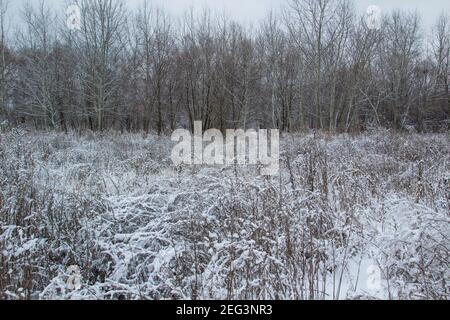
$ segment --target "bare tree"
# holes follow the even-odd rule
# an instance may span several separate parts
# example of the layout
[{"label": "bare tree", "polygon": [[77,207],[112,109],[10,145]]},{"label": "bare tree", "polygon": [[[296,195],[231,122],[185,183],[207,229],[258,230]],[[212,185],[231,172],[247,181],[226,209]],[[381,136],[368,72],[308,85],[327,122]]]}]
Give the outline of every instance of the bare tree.
[{"label": "bare tree", "polygon": [[18,90],[23,97],[20,110],[22,114],[33,117],[35,121],[43,120],[44,124],[53,128],[58,128],[58,107],[53,95],[56,82],[51,69],[49,69],[53,47],[56,41],[55,17],[42,0],[35,8],[29,3],[24,4],[23,15],[26,29],[18,34],[18,41],[21,58],[20,67],[20,74]]},{"label": "bare tree", "polygon": [[104,119],[108,114],[122,107],[118,94],[119,92],[119,80],[118,75],[119,65],[125,44],[123,33],[125,29],[127,21],[126,16],[126,10],[122,1],[106,0],[97,0],[89,1],[85,0],[77,3],[81,9],[81,31],[74,35],[77,52],[80,58],[82,71],[81,78],[82,94],[90,128],[94,130],[103,130],[105,127]]},{"label": "bare tree", "polygon": [[436,63],[436,81],[435,94],[438,100],[439,106],[443,109],[443,113],[446,114],[447,120],[450,116],[450,96],[449,92],[450,62],[450,18],[448,14],[442,13],[439,18],[434,29],[434,56]]},{"label": "bare tree", "polygon": [[1,57],[0,74],[0,118],[4,112],[5,113],[6,108],[7,94],[7,79],[8,67],[7,60],[8,50],[6,46],[6,15],[8,8],[8,1],[4,0],[0,0],[0,48],[1,52],[0,53]]},{"label": "bare tree", "polygon": [[[14,42],[5,42],[6,1],[0,0],[1,57],[0,84],[0,112],[4,113],[6,104],[12,105],[11,119],[33,122],[37,126],[66,130],[70,128],[98,130],[110,129],[156,131],[159,135],[178,126],[193,127],[194,121],[201,120],[203,129],[215,127],[224,130],[228,128],[273,127],[286,131],[314,129],[331,131],[360,131],[372,125],[392,127],[398,130],[415,127],[419,130],[438,129],[449,118],[449,17],[443,14],[435,26],[432,55],[422,41],[423,32],[418,13],[395,12],[385,16],[380,30],[370,30],[349,0],[290,0],[281,15],[271,12],[256,31],[222,15],[215,16],[208,9],[200,13],[188,11],[178,25],[163,9],[151,8],[148,1],[130,16],[123,2],[111,0],[77,0],[76,4],[81,8],[81,30],[69,30],[44,3],[24,6],[24,21]],[[128,18],[132,16],[134,23],[129,23]]]},{"label": "bare tree", "polygon": [[165,92],[169,87],[169,71],[172,60],[175,43],[172,33],[172,25],[169,16],[160,9],[151,9],[146,0],[143,7],[140,11],[137,18],[138,46],[138,50],[141,62],[141,72],[143,80],[144,118],[144,130],[148,133],[150,126],[150,119],[152,111],[154,111],[156,122],[156,129],[158,134],[162,133],[164,129],[164,107],[170,105],[164,100]]}]

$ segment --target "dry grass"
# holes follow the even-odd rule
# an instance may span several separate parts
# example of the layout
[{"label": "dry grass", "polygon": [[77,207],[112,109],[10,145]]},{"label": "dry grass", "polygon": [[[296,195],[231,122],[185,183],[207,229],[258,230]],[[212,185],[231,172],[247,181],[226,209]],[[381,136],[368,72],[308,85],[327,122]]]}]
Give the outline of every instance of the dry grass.
[{"label": "dry grass", "polygon": [[[330,299],[382,297],[394,299],[449,299],[449,289],[449,146],[448,135],[407,135],[378,131],[359,136],[289,135],[283,138],[280,177],[269,178],[256,176],[257,168],[172,167],[169,158],[171,147],[170,138],[116,133],[84,135],[28,132],[20,129],[2,129],[0,143],[0,299],[72,298],[95,299]],[[378,265],[382,273],[383,291],[375,293],[365,290],[364,260]],[[81,290],[71,291],[66,289],[67,269],[71,264],[80,266],[83,278]]]}]

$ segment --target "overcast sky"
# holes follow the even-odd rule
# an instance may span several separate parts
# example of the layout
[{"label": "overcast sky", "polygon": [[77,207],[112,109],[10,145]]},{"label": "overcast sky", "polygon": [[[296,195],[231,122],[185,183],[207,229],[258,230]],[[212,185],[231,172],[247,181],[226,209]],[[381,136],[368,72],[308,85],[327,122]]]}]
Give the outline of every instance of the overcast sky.
[{"label": "overcast sky", "polygon": [[[278,10],[288,0],[149,0],[150,2],[166,8],[172,13],[176,15],[180,14],[187,8],[192,5],[196,8],[201,8],[205,6],[219,10],[225,10],[229,15],[242,22],[251,23],[255,24],[264,17],[270,9]],[[373,5],[378,5],[384,12],[388,12],[394,9],[416,10],[421,14],[425,26],[429,27],[434,24],[438,15],[443,11],[450,13],[450,0],[354,0],[355,5],[360,12],[365,12],[368,6]],[[11,0],[11,13],[15,16],[18,10],[26,0]],[[55,5],[55,7],[63,6],[66,0],[46,0],[50,4]],[[137,7],[144,1],[140,0],[124,0],[132,7]],[[31,2],[36,2],[39,0],[31,0]],[[16,17],[11,20],[16,21]]]}]

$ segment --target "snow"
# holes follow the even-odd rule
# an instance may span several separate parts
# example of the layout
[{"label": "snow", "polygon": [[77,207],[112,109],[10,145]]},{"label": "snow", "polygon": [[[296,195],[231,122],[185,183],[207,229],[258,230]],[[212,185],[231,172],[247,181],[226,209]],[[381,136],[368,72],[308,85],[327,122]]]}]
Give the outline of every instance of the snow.
[{"label": "snow", "polygon": [[[13,299],[389,299],[449,299],[449,267],[449,152],[450,143],[447,134],[421,135],[376,131],[358,136],[339,135],[334,137],[293,134],[283,136],[280,177],[258,177],[256,167],[172,166],[170,161],[171,143],[169,137],[111,134],[80,136],[74,134],[36,133],[15,129],[2,134],[0,141],[0,265],[5,266],[0,273],[0,298]],[[83,286],[78,290],[67,290],[67,268],[72,265],[80,266]]]}]

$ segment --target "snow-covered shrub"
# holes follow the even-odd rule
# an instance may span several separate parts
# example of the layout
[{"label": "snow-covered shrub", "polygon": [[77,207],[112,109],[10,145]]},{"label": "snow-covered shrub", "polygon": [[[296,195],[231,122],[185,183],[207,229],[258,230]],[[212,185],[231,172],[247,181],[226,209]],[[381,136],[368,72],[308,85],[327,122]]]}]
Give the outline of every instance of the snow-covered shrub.
[{"label": "snow-covered shrub", "polygon": [[10,125],[8,121],[7,120],[3,120],[3,122],[0,118],[0,133],[4,133],[8,130],[10,129]]},{"label": "snow-covered shrub", "polygon": [[[387,131],[374,131],[360,136],[313,134],[288,134],[282,138],[280,175],[276,177],[260,177],[254,167],[173,167],[170,160],[172,143],[169,137],[146,136],[111,132],[84,134],[37,133],[14,128],[1,133],[0,141],[0,298],[13,299],[182,299],[339,299],[343,298],[448,299],[449,282],[448,265],[449,203],[450,205],[448,135],[395,134]],[[368,264],[378,266],[382,272],[381,289],[375,293],[366,286]],[[67,286],[69,266],[80,268],[81,287],[74,290]]]},{"label": "snow-covered shrub", "polygon": [[384,286],[390,298],[397,299],[448,299],[450,295],[450,285],[448,281],[450,277],[449,265],[450,257],[450,245],[448,237],[450,233],[450,218],[444,207],[439,210],[434,210],[404,199],[392,199],[385,203],[383,224],[376,233],[374,238],[377,248],[373,257],[378,263],[384,277]]}]

